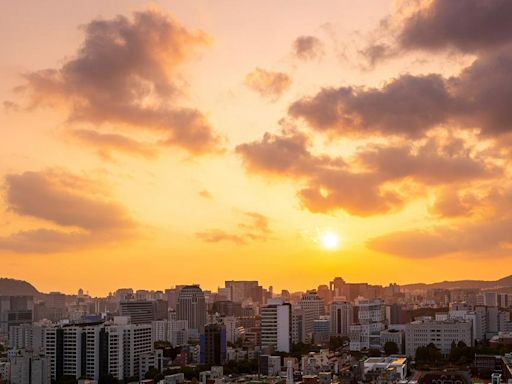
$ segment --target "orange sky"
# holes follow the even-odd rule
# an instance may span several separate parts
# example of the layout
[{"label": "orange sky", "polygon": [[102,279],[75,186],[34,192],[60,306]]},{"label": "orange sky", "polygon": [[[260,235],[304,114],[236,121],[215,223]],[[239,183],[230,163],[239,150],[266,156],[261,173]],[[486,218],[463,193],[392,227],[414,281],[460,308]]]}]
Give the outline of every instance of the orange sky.
[{"label": "orange sky", "polygon": [[[489,21],[496,9],[506,15],[507,2],[492,0],[482,9],[477,0],[464,3],[435,1],[192,1],[52,1],[6,2],[0,6],[0,175],[1,179],[0,276],[27,279],[39,289],[73,292],[81,287],[98,296],[122,286],[157,289],[196,281],[213,290],[227,279],[257,279],[265,285],[298,290],[326,283],[333,277],[383,284],[472,278],[493,279],[504,276],[511,264],[512,198],[509,167],[512,121],[508,100],[512,97],[512,20]],[[340,237],[340,246],[328,250],[321,242],[326,232]]]}]

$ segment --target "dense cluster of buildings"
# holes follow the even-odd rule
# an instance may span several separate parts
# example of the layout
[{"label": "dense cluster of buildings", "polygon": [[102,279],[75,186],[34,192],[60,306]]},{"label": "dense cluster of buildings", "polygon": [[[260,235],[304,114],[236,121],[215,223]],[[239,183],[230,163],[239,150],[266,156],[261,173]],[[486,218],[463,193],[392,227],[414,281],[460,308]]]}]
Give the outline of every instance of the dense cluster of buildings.
[{"label": "dense cluster of buildings", "polygon": [[[391,344],[394,355],[386,358],[369,357],[358,369],[362,378],[386,375],[387,382],[405,381],[408,362],[414,358],[418,348],[433,345],[444,355],[448,355],[454,343],[462,342],[469,347],[482,340],[501,345],[512,345],[512,324],[509,310],[512,306],[512,296],[505,293],[464,289],[405,290],[394,284],[385,287],[361,283],[348,283],[339,277],[315,290],[293,293],[263,288],[257,281],[226,281],[223,287],[214,292],[204,290],[198,285],[179,286],[163,291],[120,289],[104,298],[92,298],[81,290],[75,296],[54,292],[37,297],[27,296],[0,296],[0,343],[9,349],[0,362],[0,380],[14,384],[49,384],[65,377],[95,381],[108,377],[127,382],[143,380],[150,368],[162,372],[169,368],[203,364],[214,368],[201,373],[206,383],[217,384],[222,377],[222,366],[230,361],[258,361],[258,374],[270,377],[280,377],[287,382],[297,380],[297,372],[304,383],[332,383],[334,373],[340,381],[345,373],[344,366],[354,367],[351,354],[372,351],[385,352]],[[299,360],[285,357],[299,345],[316,345],[319,352],[304,354]],[[180,383],[184,380],[180,372],[166,375],[164,382]],[[334,355],[323,349],[329,346],[334,337],[341,353]],[[174,355],[166,356],[164,348],[175,348]],[[482,359],[481,364],[491,364],[491,360]]]}]

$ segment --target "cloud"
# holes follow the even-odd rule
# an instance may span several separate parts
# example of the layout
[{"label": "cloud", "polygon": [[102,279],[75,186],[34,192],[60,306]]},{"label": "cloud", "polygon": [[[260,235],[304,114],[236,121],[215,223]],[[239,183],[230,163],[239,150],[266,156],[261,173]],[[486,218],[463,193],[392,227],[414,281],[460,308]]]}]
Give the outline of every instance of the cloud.
[{"label": "cloud", "polygon": [[512,42],[512,3],[507,0],[489,0],[485,1],[475,0],[434,0],[425,5],[420,7],[402,21],[402,25],[398,35],[399,44],[406,49],[415,49],[438,50],[448,48],[454,48],[467,52],[472,52],[484,50]]},{"label": "cloud", "polygon": [[246,75],[244,82],[246,86],[259,94],[263,97],[273,100],[277,100],[284,92],[288,90],[292,82],[291,78],[286,73],[269,71],[257,67],[254,71]]},{"label": "cloud", "polygon": [[324,88],[314,96],[304,98],[293,103],[289,108],[289,113],[292,117],[304,119],[314,129],[320,131],[326,131],[339,136],[395,135],[411,137],[420,137],[425,130],[443,122],[446,117],[446,111],[451,102],[450,96],[445,86],[445,82],[441,76],[432,74],[425,76],[404,75],[391,81],[382,88],[355,88],[351,87],[331,88]]},{"label": "cloud", "polygon": [[311,60],[316,59],[320,57],[324,54],[323,45],[321,41],[317,37],[313,36],[298,36],[293,43],[293,49],[294,53],[299,59],[306,60]]},{"label": "cloud", "polygon": [[204,189],[199,192],[198,191],[199,196],[200,196],[206,199],[213,199],[213,197],[212,195],[208,190]]},{"label": "cloud", "polygon": [[236,232],[228,232],[221,229],[215,228],[196,233],[196,237],[205,242],[211,243],[226,242],[231,242],[239,245],[243,245],[253,241],[266,241],[271,236],[272,232],[270,227],[269,220],[266,216],[255,212],[243,212],[243,220],[237,225],[238,229]]},{"label": "cloud", "polygon": [[512,240],[510,236],[512,229],[512,190],[508,187],[492,185],[489,190],[470,189],[459,191],[446,188],[438,191],[435,204],[431,209],[439,216],[450,219],[446,225],[440,221],[432,227],[414,229],[389,233],[370,240],[367,244],[371,249],[403,257],[419,257],[424,258],[455,254],[470,256],[475,256],[483,254],[487,256],[510,256],[512,252]]},{"label": "cloud", "polygon": [[489,256],[493,255],[500,256],[512,254],[512,242],[510,238],[512,231],[512,218],[498,219],[494,218],[488,220],[455,226],[441,226],[428,230],[413,230],[393,233],[373,239],[368,243],[369,247],[375,250],[403,257],[420,258],[426,258],[454,254],[479,254],[484,253]]},{"label": "cloud", "polygon": [[98,153],[103,157],[110,158],[112,152],[117,151],[140,156],[147,158],[153,158],[159,155],[156,144],[146,144],[122,135],[114,133],[102,133],[94,130],[82,129],[75,129],[70,132],[70,136],[82,144],[89,145],[98,150]]},{"label": "cloud", "polygon": [[6,190],[5,199],[9,210],[21,216],[26,216],[38,219],[50,224],[49,227],[23,231],[6,236],[0,238],[0,249],[6,249],[18,252],[30,251],[36,253],[55,252],[73,248],[79,248],[104,243],[111,243],[135,234],[137,226],[125,207],[105,197],[107,195],[105,187],[95,181],[60,170],[49,170],[40,172],[26,172],[19,174],[10,174],[5,177],[5,184]]},{"label": "cloud", "polygon": [[391,80],[381,88],[346,87],[321,89],[315,96],[303,98],[291,104],[288,111],[292,117],[305,120],[313,130],[340,137],[398,136],[416,139],[420,138],[433,128],[448,125],[468,130],[478,129],[483,135],[496,136],[512,132],[512,111],[507,102],[512,96],[512,50],[505,49],[482,55],[457,76],[446,78],[436,74],[424,75],[403,75]]},{"label": "cloud", "polygon": [[286,131],[279,135],[265,134],[262,140],[240,145],[235,149],[241,157],[246,168],[251,172],[293,181],[300,185],[298,196],[303,206],[311,212],[326,213],[341,209],[353,215],[366,216],[386,213],[400,209],[410,200],[418,197],[417,191],[411,192],[407,185],[411,183],[425,187],[431,187],[435,185],[470,183],[476,180],[489,179],[500,175],[501,170],[470,153],[468,148],[455,140],[449,140],[443,143],[438,139],[430,139],[416,146],[406,142],[399,146],[370,145],[361,149],[351,158],[344,159],[325,155],[316,155],[311,152],[311,142],[306,134],[295,131]]},{"label": "cloud", "polygon": [[[167,15],[157,9],[134,13],[132,19],[122,16],[107,20],[93,20],[84,27],[85,39],[75,56],[65,61],[60,68],[42,70],[24,74],[26,84],[21,88],[30,93],[32,105],[49,104],[53,106],[65,106],[69,111],[69,122],[91,123],[96,126],[108,125],[150,133],[160,143],[179,147],[196,154],[217,150],[220,142],[218,137],[203,114],[198,110],[183,103],[184,90],[180,89],[179,68],[191,55],[195,49],[208,43],[209,39],[203,32],[189,30]],[[126,148],[124,141],[120,148]]]}]

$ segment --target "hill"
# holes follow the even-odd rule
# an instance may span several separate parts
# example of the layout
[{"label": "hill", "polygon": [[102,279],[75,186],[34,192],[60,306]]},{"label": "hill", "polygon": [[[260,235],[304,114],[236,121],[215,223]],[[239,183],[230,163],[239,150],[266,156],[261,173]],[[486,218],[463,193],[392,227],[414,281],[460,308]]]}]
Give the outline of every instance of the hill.
[{"label": "hill", "polygon": [[512,275],[500,279],[496,280],[469,280],[449,281],[445,281],[428,284],[424,283],[419,283],[402,285],[401,288],[408,290],[414,290],[421,289],[421,290],[438,288],[443,289],[455,289],[460,288],[465,289],[472,288],[476,288],[484,290],[494,289],[495,290],[501,290],[505,288],[512,288]]},{"label": "hill", "polygon": [[0,278],[0,295],[27,295],[36,296],[40,295],[37,289],[31,284],[25,281],[7,278]]}]

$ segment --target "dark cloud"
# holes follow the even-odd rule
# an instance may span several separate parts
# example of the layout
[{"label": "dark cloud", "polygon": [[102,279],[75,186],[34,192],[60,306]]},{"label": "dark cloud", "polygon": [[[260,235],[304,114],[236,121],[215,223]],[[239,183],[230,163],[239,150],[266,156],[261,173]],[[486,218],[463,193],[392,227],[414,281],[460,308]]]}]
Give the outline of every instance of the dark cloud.
[{"label": "dark cloud", "polygon": [[322,89],[317,95],[299,100],[292,104],[289,109],[290,115],[297,118],[302,118],[307,121],[312,128],[321,131],[328,131],[337,135],[365,136],[369,135],[398,135],[412,137],[420,137],[426,129],[430,128],[444,121],[451,103],[451,99],[442,76],[432,74],[427,76],[420,76],[404,75],[391,81],[382,88],[372,88],[368,89],[348,87]]},{"label": "dark cloud", "polygon": [[299,59],[306,60],[312,60],[320,57],[323,55],[324,51],[322,42],[317,37],[313,36],[299,36],[293,43],[293,49],[294,53]]},{"label": "dark cloud", "polygon": [[242,212],[243,218],[238,225],[238,231],[229,232],[221,229],[215,228],[196,233],[196,237],[203,241],[210,243],[227,242],[232,242],[238,245],[243,245],[253,241],[266,241],[271,236],[272,232],[268,218],[261,214],[254,212]]},{"label": "dark cloud", "polygon": [[312,97],[307,97],[293,103],[289,108],[289,113],[292,117],[304,119],[312,129],[336,136],[354,136],[359,137],[396,135],[415,139],[424,136],[427,131],[438,126],[449,125],[466,129],[479,129],[483,135],[494,136],[512,132],[512,111],[508,102],[512,97],[512,49],[507,48],[483,55],[466,68],[457,76],[447,78],[434,74],[424,76],[404,75],[390,81],[381,88],[357,88],[351,87],[325,88]]},{"label": "dark cloud", "polygon": [[411,193],[403,184],[408,182],[424,186],[465,183],[497,176],[500,170],[473,155],[456,140],[450,140],[445,143],[432,139],[416,147],[406,143],[401,146],[369,146],[359,151],[350,159],[313,154],[310,149],[311,143],[305,134],[293,130],[279,135],[265,134],[262,140],[244,144],[237,147],[237,152],[242,158],[247,169],[252,172],[293,180],[304,186],[298,191],[298,196],[304,207],[313,212],[329,212],[341,209],[353,215],[366,216],[385,213],[398,210],[411,199],[419,195],[415,192]]},{"label": "dark cloud", "polygon": [[134,234],[137,226],[126,209],[122,205],[106,198],[107,192],[101,185],[95,181],[63,171],[50,170],[42,172],[29,172],[7,175],[5,179],[6,189],[5,199],[9,210],[21,216],[28,216],[45,221],[61,229],[45,228],[23,231],[0,238],[0,248],[21,252],[28,250],[35,252],[50,252],[69,249],[73,247],[77,248],[100,243],[110,243]]},{"label": "dark cloud", "polygon": [[44,103],[55,105],[64,105],[70,109],[69,120],[73,122],[88,122],[96,125],[109,124],[150,132],[161,142],[183,148],[193,153],[203,153],[218,149],[219,139],[201,112],[182,103],[183,93],[178,84],[177,77],[178,68],[190,55],[194,48],[206,44],[209,38],[203,33],[189,30],[170,17],[158,11],[150,10],[142,12],[135,12],[132,19],[121,16],[108,20],[95,20],[84,26],[85,40],[76,55],[65,62],[60,68],[43,70],[25,74],[26,84],[24,88],[31,92],[33,106]]},{"label": "dark cloud", "polygon": [[485,50],[504,44],[512,42],[512,3],[508,0],[433,0],[427,5],[419,8],[404,20],[398,36],[398,40],[401,46],[407,49],[420,49],[435,50],[447,48],[455,48],[467,52]]},{"label": "dark cloud", "polygon": [[269,71],[259,68],[257,68],[247,75],[244,81],[245,85],[253,90],[262,96],[276,101],[284,92],[288,90],[292,82],[291,78],[285,73],[279,72]]}]

